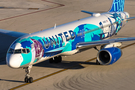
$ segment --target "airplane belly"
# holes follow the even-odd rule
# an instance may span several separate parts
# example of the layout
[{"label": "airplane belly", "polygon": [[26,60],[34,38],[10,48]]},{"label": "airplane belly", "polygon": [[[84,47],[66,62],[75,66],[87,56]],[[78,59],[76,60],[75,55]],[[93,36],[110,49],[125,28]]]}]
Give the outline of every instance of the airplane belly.
[{"label": "airplane belly", "polygon": [[64,56],[69,56],[77,53],[79,50],[76,49],[76,50],[65,52],[64,52],[61,54],[59,55]]}]

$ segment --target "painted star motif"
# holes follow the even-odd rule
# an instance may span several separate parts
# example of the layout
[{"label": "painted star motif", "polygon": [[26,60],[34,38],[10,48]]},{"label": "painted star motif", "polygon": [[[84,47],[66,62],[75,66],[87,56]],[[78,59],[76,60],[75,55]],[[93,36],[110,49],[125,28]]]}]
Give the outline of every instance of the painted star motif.
[{"label": "painted star motif", "polygon": [[110,14],[113,16],[110,16],[116,20],[119,16],[121,19],[121,14],[113,13],[115,14]]}]

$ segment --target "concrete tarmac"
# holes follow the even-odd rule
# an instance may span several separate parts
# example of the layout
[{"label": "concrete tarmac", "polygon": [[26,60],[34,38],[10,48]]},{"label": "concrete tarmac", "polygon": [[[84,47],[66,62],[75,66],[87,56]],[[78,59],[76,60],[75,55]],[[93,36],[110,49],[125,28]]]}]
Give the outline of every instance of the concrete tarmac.
[{"label": "concrete tarmac", "polygon": [[[122,57],[118,60],[115,64],[107,66],[97,65],[95,63],[95,58],[98,52],[96,50],[92,49],[70,56],[66,57],[62,57],[64,62],[57,64],[51,64],[47,61],[42,62],[33,66],[31,73],[31,75],[34,79],[34,82],[30,84],[24,84],[25,71],[22,69],[13,69],[7,66],[5,60],[6,60],[5,56],[7,50],[9,46],[15,38],[10,37],[6,35],[0,34],[0,42],[1,40],[0,47],[0,90],[16,89],[17,90],[38,90],[36,89],[45,90],[128,90],[134,90],[135,86],[135,77],[134,79],[135,73],[135,62],[134,64],[135,58],[135,44],[134,44],[122,49],[123,53]],[[2,29],[21,32],[30,33],[38,31],[52,27],[56,24],[58,25],[62,24],[89,16],[89,15],[81,12],[81,10],[85,10],[93,12],[103,12],[108,11],[111,5],[112,0],[71,0],[73,1],[67,0],[41,0],[43,1],[37,0],[9,0],[1,0],[0,4],[2,8],[3,7],[11,7],[13,9],[5,8],[0,9],[0,28]],[[121,29],[117,36],[114,36],[114,38],[123,37],[135,37],[135,21],[129,21],[126,26]],[[135,11],[134,13],[135,5],[135,0],[125,0],[125,11],[129,12],[131,16],[135,16]],[[123,43],[122,47],[126,46],[135,42],[127,42]],[[28,8],[40,8],[37,10],[28,10]],[[14,2],[16,3],[10,5],[9,3],[13,3]]]}]

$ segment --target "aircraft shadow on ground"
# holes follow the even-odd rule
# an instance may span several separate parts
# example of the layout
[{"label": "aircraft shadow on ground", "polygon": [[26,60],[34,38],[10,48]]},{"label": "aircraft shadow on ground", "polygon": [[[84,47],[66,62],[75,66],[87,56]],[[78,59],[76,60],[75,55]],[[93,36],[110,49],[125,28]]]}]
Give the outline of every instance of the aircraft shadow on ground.
[{"label": "aircraft shadow on ground", "polygon": [[13,82],[25,83],[24,81],[12,80],[0,79],[0,81],[4,81]]},{"label": "aircraft shadow on ground", "polygon": [[[12,37],[4,34],[0,34],[0,66],[1,64],[4,64],[3,61],[5,61],[6,58],[6,54],[9,47],[16,38],[15,37]],[[2,62],[2,63],[1,63]]]},{"label": "aircraft shadow on ground", "polygon": [[47,61],[44,61],[40,63],[33,65],[39,67],[43,67],[56,68],[69,69],[79,69],[86,68],[82,66],[82,64],[91,65],[98,65],[96,63],[92,62],[87,62],[83,61],[85,62],[81,61],[83,62],[77,61],[63,61],[60,63],[52,63],[52,64],[48,62],[50,61],[46,60]]},{"label": "aircraft shadow on ground", "polygon": [[6,65],[6,59],[2,59],[2,61],[0,61],[0,65]]}]

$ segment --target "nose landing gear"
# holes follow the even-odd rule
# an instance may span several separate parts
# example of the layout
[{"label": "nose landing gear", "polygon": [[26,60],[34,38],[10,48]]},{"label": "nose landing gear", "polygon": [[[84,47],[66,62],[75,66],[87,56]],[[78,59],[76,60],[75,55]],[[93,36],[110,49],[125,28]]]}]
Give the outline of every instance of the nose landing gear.
[{"label": "nose landing gear", "polygon": [[31,70],[32,66],[33,65],[29,66],[22,69],[25,69],[26,75],[24,81],[27,83],[32,83],[33,82],[33,78],[31,77],[30,76],[30,72]]}]

